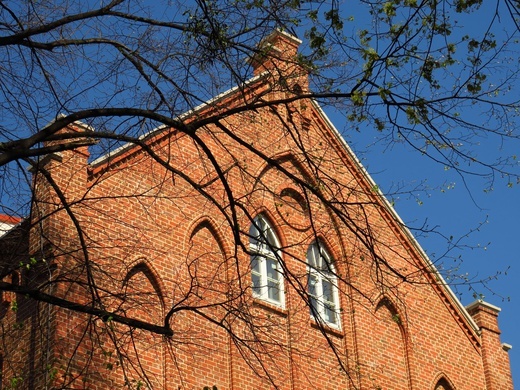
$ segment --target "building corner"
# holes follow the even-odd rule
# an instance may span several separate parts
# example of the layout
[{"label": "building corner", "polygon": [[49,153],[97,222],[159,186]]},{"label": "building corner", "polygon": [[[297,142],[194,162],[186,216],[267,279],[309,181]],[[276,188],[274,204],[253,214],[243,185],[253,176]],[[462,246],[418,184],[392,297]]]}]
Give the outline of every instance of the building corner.
[{"label": "building corner", "polygon": [[498,323],[498,315],[501,309],[482,300],[477,300],[466,307],[468,313],[472,316],[479,328],[481,343],[481,354],[482,358],[487,390],[513,390],[512,376],[508,351],[512,346],[501,342],[500,337],[500,329]]}]

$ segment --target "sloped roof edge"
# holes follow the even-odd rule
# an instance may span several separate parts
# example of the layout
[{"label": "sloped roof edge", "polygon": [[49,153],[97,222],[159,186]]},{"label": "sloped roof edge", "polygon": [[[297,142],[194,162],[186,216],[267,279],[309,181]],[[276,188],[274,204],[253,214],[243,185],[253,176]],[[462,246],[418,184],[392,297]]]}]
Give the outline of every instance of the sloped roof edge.
[{"label": "sloped roof edge", "polygon": [[[249,86],[265,76],[269,72],[264,72],[264,73],[246,80],[243,84],[235,86],[225,91],[189,110],[174,118],[177,121],[182,121],[223,99],[230,96],[239,89]],[[135,146],[133,143],[127,143],[97,158],[90,163],[91,167],[97,166],[109,159],[114,157]],[[137,140],[144,140],[149,138],[170,127],[170,126],[163,124],[148,132],[140,136]]]},{"label": "sloped roof edge", "polygon": [[[184,120],[217,102],[233,95],[236,91],[249,86],[269,75],[269,71],[267,70],[253,77],[250,78],[242,83],[231,88],[189,110],[172,119],[178,121]],[[97,158],[90,163],[90,166],[94,168],[100,165],[109,159],[117,156],[134,147],[135,145],[131,143],[127,143]],[[277,35],[281,35],[297,45],[301,44],[302,42],[299,38],[279,28],[277,28],[260,42],[259,47],[261,47],[273,37]],[[161,131],[170,127],[167,125],[161,125],[156,128],[142,135],[137,139],[141,141],[152,137]],[[79,122],[79,124],[85,126],[83,123]]]},{"label": "sloped roof edge", "polygon": [[385,206],[390,213],[398,222],[402,230],[434,274],[440,285],[444,288],[448,295],[462,314],[472,327],[474,331],[478,333],[479,328],[475,321],[464,306],[456,296],[452,289],[439,272],[427,254],[396,211],[388,200],[386,196],[382,193],[374,180],[345,140],[339,131],[328,117],[317,101],[312,98],[312,103],[317,111],[338,139],[366,179],[379,194]]}]

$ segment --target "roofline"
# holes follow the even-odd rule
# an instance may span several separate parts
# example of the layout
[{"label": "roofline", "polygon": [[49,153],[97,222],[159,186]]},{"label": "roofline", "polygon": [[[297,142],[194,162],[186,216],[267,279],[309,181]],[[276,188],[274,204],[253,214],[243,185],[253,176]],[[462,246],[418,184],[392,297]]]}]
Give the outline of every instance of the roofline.
[{"label": "roofline", "polygon": [[413,245],[431,270],[439,282],[438,284],[443,287],[475,332],[478,334],[479,328],[475,321],[468,312],[439,272],[422,247],[392,206],[385,195],[381,191],[372,177],[362,164],[353,151],[329,118],[315,99],[311,99],[312,103],[323,119],[329,126],[359,169],[374,189],[376,189],[386,208],[399,223],[403,232]]},{"label": "roofline", "polygon": [[[93,130],[93,127],[81,121],[77,120],[68,125],[68,126],[72,125],[91,131]],[[55,123],[57,120],[68,117],[67,116],[66,114],[60,113],[53,119],[48,122],[41,130],[43,130]],[[67,127],[66,125],[65,128]]]},{"label": "roofline", "polygon": [[[185,120],[215,103],[228,97],[238,90],[256,82],[265,76],[269,72],[264,72],[247,80],[242,84],[233,87],[223,92],[174,118],[175,121],[181,121]],[[97,158],[89,164],[93,168],[94,168],[100,165],[109,159],[119,155],[135,146],[135,144],[129,142]],[[140,136],[137,140],[145,140],[159,133],[163,130],[172,127],[165,124],[163,124]]]}]

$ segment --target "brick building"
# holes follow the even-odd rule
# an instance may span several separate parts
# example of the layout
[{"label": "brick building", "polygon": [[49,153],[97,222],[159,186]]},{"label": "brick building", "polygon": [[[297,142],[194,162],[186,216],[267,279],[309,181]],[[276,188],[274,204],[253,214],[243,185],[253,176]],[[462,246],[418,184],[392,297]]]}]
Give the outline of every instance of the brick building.
[{"label": "brick building", "polygon": [[[220,96],[162,128],[91,162],[87,145],[47,156],[34,167],[34,197],[29,235],[10,230],[3,238],[4,244],[11,236],[29,244],[9,246],[17,249],[17,271],[3,274],[5,283],[21,286],[4,293],[2,319],[2,384],[4,388],[44,389],[65,388],[109,389],[114,388],[201,389],[207,386],[223,389],[361,389],[504,390],[513,388],[506,345],[501,345],[497,320],[499,309],[479,300],[464,309],[315,101],[304,97],[308,89],[307,72],[297,60],[298,39],[278,31],[264,41],[257,56],[251,62],[256,75],[244,85]],[[79,141],[87,127],[78,123],[61,131]],[[189,125],[206,120],[208,124],[195,130]]]}]

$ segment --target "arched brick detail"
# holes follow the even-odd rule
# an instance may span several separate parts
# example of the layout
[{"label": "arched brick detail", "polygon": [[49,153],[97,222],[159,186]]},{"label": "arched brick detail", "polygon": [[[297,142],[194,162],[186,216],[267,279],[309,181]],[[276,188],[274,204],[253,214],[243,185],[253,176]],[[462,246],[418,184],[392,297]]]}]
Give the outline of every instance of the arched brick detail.
[{"label": "arched brick detail", "polygon": [[203,216],[193,221],[193,222],[189,227],[187,231],[187,235],[186,242],[189,244],[200,230],[204,229],[208,229],[208,230],[214,238],[217,243],[222,254],[227,257],[230,252],[231,254],[229,243],[225,240],[224,235],[217,225],[214,220],[206,216]]},{"label": "arched brick detail", "polygon": [[[231,366],[231,358],[229,352],[229,336],[219,324],[226,315],[226,308],[229,303],[232,281],[237,278],[229,246],[222,233],[213,220],[204,216],[195,220],[189,225],[182,245],[184,250],[174,254],[176,260],[173,272],[173,304],[175,311],[169,324],[174,329],[173,346],[168,354],[167,375],[168,381],[172,388],[190,388],[201,389],[208,384],[207,378],[211,377],[214,384],[221,388],[230,388]],[[189,366],[189,370],[182,369]]]},{"label": "arched brick detail", "polygon": [[359,333],[359,342],[365,345],[364,352],[360,357],[360,361],[362,368],[362,380],[367,388],[400,389],[411,388],[411,382],[405,329],[403,325],[404,321],[402,314],[388,297],[382,295],[377,298],[371,312],[367,310],[363,314],[363,322],[367,328],[367,332]]},{"label": "arched brick detail", "polygon": [[130,267],[123,280],[123,288],[130,280],[130,279],[140,272],[144,274],[149,281],[160,300],[162,308],[164,309],[164,294],[165,288],[159,275],[157,272],[149,262],[142,258],[140,258],[133,263]]},{"label": "arched brick detail", "polygon": [[[315,183],[313,180],[314,176],[309,173],[308,171],[298,160],[292,153],[282,152],[270,160],[279,165],[295,175],[300,177],[306,183],[310,185],[314,185]],[[255,186],[260,182],[268,172],[274,168],[273,163],[264,162],[258,171],[256,175],[257,178]],[[295,171],[291,172],[291,166]],[[280,189],[276,187],[274,188]]]},{"label": "arched brick detail", "polygon": [[261,216],[268,222],[271,228],[275,234],[282,249],[288,245],[287,238],[281,226],[280,220],[277,218],[276,214],[266,207],[261,206],[256,213],[252,214],[247,226],[248,227],[244,226],[244,231],[248,231],[250,225],[256,217]]},{"label": "arched brick detail", "polygon": [[[131,328],[124,326],[117,326],[114,331],[112,337],[116,344],[116,351],[109,356],[117,356],[119,364],[115,364],[108,358],[107,364],[111,364],[115,367],[114,374],[123,375],[129,383],[136,386],[140,383],[151,388],[163,387],[165,378],[164,353],[164,347],[161,341],[163,337],[144,330]],[[142,258],[135,261],[130,267],[123,280],[122,286],[121,299],[118,310],[128,317],[158,325],[162,325],[165,310],[164,303],[164,295],[161,280],[157,274],[146,260]]]}]

